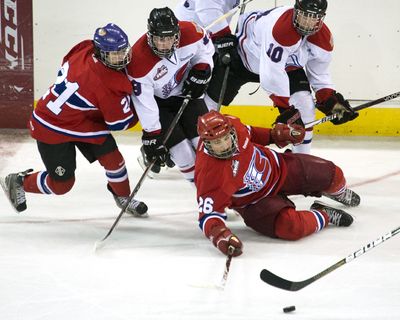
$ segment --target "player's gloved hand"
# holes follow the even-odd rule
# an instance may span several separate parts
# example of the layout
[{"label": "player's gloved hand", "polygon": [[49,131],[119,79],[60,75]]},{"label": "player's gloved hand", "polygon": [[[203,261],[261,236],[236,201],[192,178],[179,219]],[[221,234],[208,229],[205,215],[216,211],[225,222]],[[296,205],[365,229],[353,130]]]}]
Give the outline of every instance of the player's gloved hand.
[{"label": "player's gloved hand", "polygon": [[225,65],[229,65],[231,62],[231,57],[233,57],[236,52],[238,44],[238,41],[235,35],[229,34],[226,35],[213,40],[216,51],[218,55],[219,62]]},{"label": "player's gloved hand", "polygon": [[291,125],[281,123],[277,123],[271,130],[270,134],[272,142],[276,144],[280,148],[284,147],[291,143],[295,145],[302,143],[304,139],[305,133],[305,127],[297,124],[289,124]]},{"label": "player's gloved hand", "polygon": [[239,238],[232,233],[230,229],[225,226],[217,225],[211,229],[210,234],[210,239],[216,248],[217,247],[224,255],[228,255],[231,246],[233,251],[232,256],[236,257],[242,254],[243,245]]},{"label": "player's gloved hand", "polygon": [[336,119],[331,120],[332,123],[336,125],[342,124],[347,122],[353,120],[359,116],[359,113],[353,110],[350,105],[348,101],[344,99],[343,95],[335,91],[325,102],[321,103],[317,103],[317,108],[325,114],[330,115],[336,113],[339,115]]},{"label": "player's gloved hand", "polygon": [[196,99],[203,95],[206,90],[211,78],[211,70],[209,66],[206,70],[200,70],[193,68],[190,71],[183,85],[182,94],[185,96],[190,95],[192,99]]},{"label": "player's gloved hand", "polygon": [[143,131],[142,140],[144,153],[148,162],[152,162],[154,159],[156,160],[155,165],[161,166],[165,166],[165,164],[169,159],[169,152],[162,142],[162,137],[161,133],[149,132]]},{"label": "player's gloved hand", "polygon": [[284,111],[278,115],[275,121],[275,123],[292,124],[296,124],[304,127],[304,124],[301,118],[300,111],[293,106],[290,106],[290,108]]}]

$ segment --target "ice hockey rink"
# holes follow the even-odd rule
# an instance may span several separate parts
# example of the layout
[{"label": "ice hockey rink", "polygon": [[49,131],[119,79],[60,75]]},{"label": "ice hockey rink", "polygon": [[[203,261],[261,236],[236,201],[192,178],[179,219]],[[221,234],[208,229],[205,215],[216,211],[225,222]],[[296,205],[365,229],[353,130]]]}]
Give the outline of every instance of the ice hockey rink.
[{"label": "ice hockey rink", "polygon": [[[296,242],[291,242],[263,237],[245,226],[240,218],[230,214],[227,224],[244,242],[244,255],[233,259],[225,289],[219,290],[213,287],[221,281],[226,258],[200,233],[197,223],[195,192],[175,168],[163,172],[159,178],[145,180],[136,197],[149,205],[149,218],[141,219],[124,216],[102,249],[94,252],[94,244],[104,237],[120,212],[106,188],[105,174],[97,163],[91,165],[79,154],[75,186],[71,192],[63,196],[27,195],[28,209],[19,215],[12,209],[4,194],[0,193],[0,320],[54,320],[197,319],[219,320],[268,319],[400,319],[400,236],[393,237],[352,262],[341,267],[298,292],[287,292],[268,285],[260,280],[259,273],[264,267],[289,280],[302,280],[312,276],[400,225],[400,138],[332,138],[316,136],[312,153],[332,160],[344,170],[348,183],[361,197],[361,206],[347,210],[356,218],[350,228],[329,227],[321,232]],[[31,167],[38,170],[43,168],[35,143],[24,131],[0,130],[0,175],[23,170]],[[139,150],[139,137],[136,132],[116,136],[127,163],[132,189],[143,172],[136,161]],[[300,209],[308,208],[314,198],[292,197]],[[282,307],[296,305],[296,312],[283,314]]]}]

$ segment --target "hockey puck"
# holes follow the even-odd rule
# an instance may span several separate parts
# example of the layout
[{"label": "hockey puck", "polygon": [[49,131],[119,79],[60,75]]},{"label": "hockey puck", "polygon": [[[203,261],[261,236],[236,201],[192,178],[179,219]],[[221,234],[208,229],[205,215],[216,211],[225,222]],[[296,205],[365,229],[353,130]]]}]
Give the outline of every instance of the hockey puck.
[{"label": "hockey puck", "polygon": [[295,309],[295,306],[289,306],[284,308],[283,307],[283,312],[286,313],[292,312],[295,311],[296,307]]}]

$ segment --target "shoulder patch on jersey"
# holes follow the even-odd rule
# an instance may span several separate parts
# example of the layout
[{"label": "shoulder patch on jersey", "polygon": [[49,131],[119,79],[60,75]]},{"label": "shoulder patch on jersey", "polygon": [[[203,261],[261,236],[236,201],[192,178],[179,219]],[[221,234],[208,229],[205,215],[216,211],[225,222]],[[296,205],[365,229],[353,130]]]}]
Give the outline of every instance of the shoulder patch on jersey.
[{"label": "shoulder patch on jersey", "polygon": [[202,39],[205,35],[202,28],[199,27],[196,23],[192,22],[184,21],[180,21],[179,24],[180,29],[181,33],[180,38],[179,47],[183,47],[189,45],[198,41]]},{"label": "shoulder patch on jersey", "polygon": [[280,45],[289,47],[295,45],[301,38],[300,34],[296,31],[294,27],[292,22],[293,18],[293,9],[289,9],[282,14],[278,19],[273,27],[272,34],[274,38]]},{"label": "shoulder patch on jersey", "polygon": [[316,33],[308,37],[307,40],[308,41],[321,48],[327,51],[332,51],[334,46],[333,42],[333,38],[331,33],[329,29],[326,25],[325,23],[324,23],[321,29]]},{"label": "shoulder patch on jersey", "polygon": [[157,63],[162,59],[154,54],[147,42],[147,36],[145,33],[132,47],[132,59],[127,68],[128,73],[131,77],[136,78],[140,78],[144,76],[149,73],[156,63]]}]

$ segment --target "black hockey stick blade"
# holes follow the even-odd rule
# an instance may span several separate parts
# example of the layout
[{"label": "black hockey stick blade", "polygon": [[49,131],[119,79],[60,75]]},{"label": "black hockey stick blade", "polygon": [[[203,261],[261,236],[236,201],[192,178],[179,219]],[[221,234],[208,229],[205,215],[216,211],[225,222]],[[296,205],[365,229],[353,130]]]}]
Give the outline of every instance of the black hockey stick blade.
[{"label": "black hockey stick blade", "polygon": [[291,291],[297,291],[307,286],[329,273],[346,263],[346,259],[342,259],[330,267],[321,272],[314,276],[302,281],[292,281],[282,278],[266,269],[263,269],[260,274],[260,278],[265,282],[273,286],[284,290]]},{"label": "black hockey stick blade", "polygon": [[371,242],[344,258],[317,274],[305,280],[301,281],[291,281],[283,278],[273,273],[266,269],[263,269],[260,274],[261,280],[273,286],[284,290],[291,291],[296,291],[300,290],[345,264],[350,262],[372,249],[391,238],[400,233],[400,227],[397,228],[389,232],[375,240]]}]

